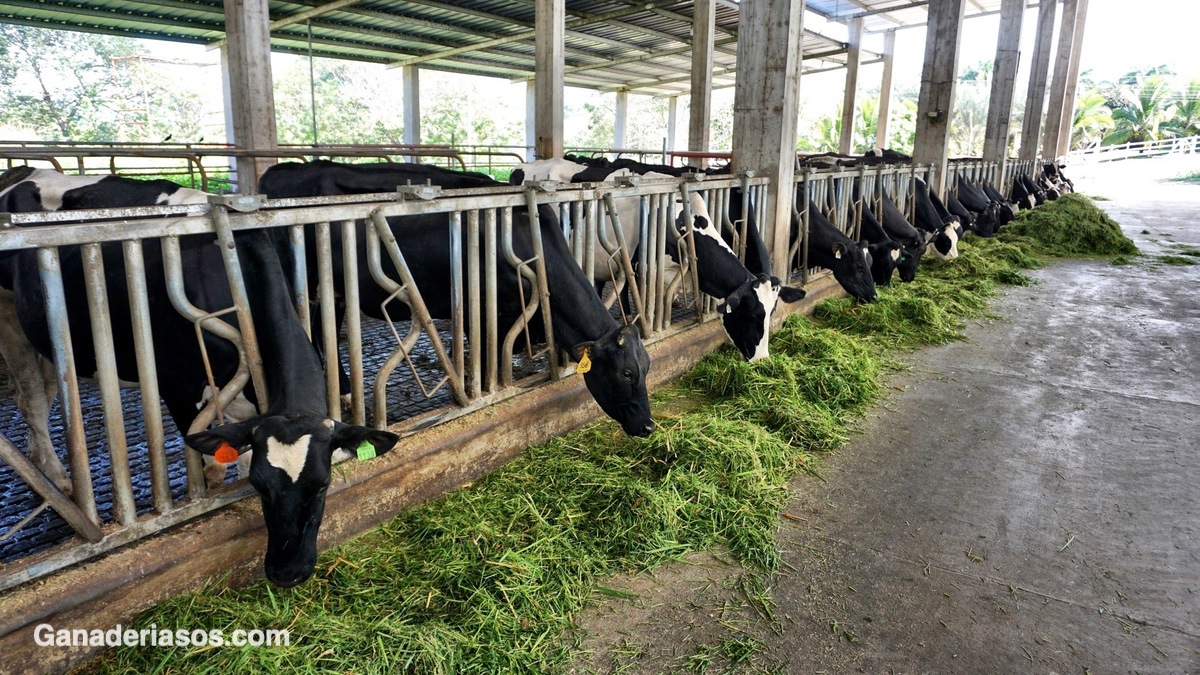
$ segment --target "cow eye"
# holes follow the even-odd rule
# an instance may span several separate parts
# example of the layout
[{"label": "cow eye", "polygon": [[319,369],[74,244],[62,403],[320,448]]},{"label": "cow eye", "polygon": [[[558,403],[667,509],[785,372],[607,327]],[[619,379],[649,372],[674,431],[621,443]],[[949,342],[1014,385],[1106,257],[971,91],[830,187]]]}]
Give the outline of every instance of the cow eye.
[{"label": "cow eye", "polygon": [[629,369],[625,369],[622,374],[626,379],[632,380],[634,375],[633,376],[633,372]]}]

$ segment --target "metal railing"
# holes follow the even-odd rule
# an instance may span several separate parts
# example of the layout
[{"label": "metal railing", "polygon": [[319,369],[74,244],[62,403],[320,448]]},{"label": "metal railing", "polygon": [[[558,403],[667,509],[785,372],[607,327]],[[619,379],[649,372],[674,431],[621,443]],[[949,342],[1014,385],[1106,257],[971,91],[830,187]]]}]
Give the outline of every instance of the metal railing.
[{"label": "metal railing", "polygon": [[1114,161],[1133,158],[1145,158],[1176,154],[1200,154],[1200,136],[1189,136],[1179,138],[1163,139],[1106,146],[1101,145],[1079,150],[1072,150],[1065,155],[1064,160],[1074,163],[1085,163]]},{"label": "metal railing", "polygon": [[[282,231],[295,260],[296,308],[302,321],[320,325],[324,354],[343,354],[325,361],[330,417],[344,416],[338,382],[343,362],[349,369],[351,387],[345,418],[406,434],[510,397],[539,381],[563,376],[551,326],[554,299],[536,215],[541,205],[557,209],[574,260],[590,278],[607,284],[604,304],[640,325],[649,343],[714,317],[715,302],[700,295],[690,230],[690,194],[699,193],[742,253],[746,222],[735,215],[755,208],[761,224],[766,179],[733,177],[701,180],[631,178],[620,184],[522,186],[438,191],[419,186],[382,194],[278,200],[215,196],[209,205],[6,214],[12,227],[0,227],[0,251],[35,250],[47,302],[73,491],[67,498],[2,434],[0,452],[33,494],[31,508],[44,500],[80,537],[0,565],[0,591],[165,529],[251,494],[243,480],[209,490],[199,454],[182,448],[181,436],[208,427],[250,383],[259,395],[264,391],[256,340],[233,235],[262,229]],[[237,347],[237,364],[204,362],[214,394],[189,428],[175,432],[161,413],[157,362],[177,355],[155,354],[148,287],[145,250],[161,250],[166,288],[172,307],[192,325],[201,352],[217,338]],[[388,217],[442,215],[451,256],[450,288],[422,288],[389,226]],[[193,236],[217,238],[234,303],[226,308],[199,307],[187,295],[180,241]],[[71,341],[64,276],[62,251],[82,255],[97,371],[95,391],[80,380]],[[130,321],[137,367],[140,410],[123,407],[112,332],[116,321]],[[505,266],[520,280],[520,311],[512,325],[502,324],[497,302]],[[333,298],[338,281],[344,281],[346,344],[339,345]],[[429,310],[428,293],[449,291],[451,315],[436,316]],[[546,345],[536,352],[528,331],[540,310]],[[115,315],[108,300],[127,293],[131,316]],[[532,251],[513,246],[517,230],[527,231]],[[105,274],[104,261],[121,261],[125,274]],[[680,250],[678,265],[665,256],[668,239]],[[233,373],[223,382],[213,374],[222,366]],[[127,280],[124,289],[110,287],[113,277]],[[675,225],[681,212],[688,227],[681,233]],[[621,222],[622,215],[635,214],[636,226]],[[359,269],[360,242],[368,265]],[[321,310],[311,317],[313,292]],[[333,279],[340,261],[345,278]]]},{"label": "metal railing", "polygon": [[797,172],[794,182],[793,217],[799,225],[798,232],[792,233],[788,257],[793,278],[798,276],[805,285],[830,273],[808,265],[808,249],[807,234],[812,209],[819,209],[842,233],[855,240],[859,240],[863,208],[870,208],[877,217],[882,218],[882,199],[884,195],[891,199],[911,223],[915,215],[915,179],[920,178],[928,182],[933,179],[934,165],[914,165],[882,164],[839,169],[823,169],[803,168]]}]

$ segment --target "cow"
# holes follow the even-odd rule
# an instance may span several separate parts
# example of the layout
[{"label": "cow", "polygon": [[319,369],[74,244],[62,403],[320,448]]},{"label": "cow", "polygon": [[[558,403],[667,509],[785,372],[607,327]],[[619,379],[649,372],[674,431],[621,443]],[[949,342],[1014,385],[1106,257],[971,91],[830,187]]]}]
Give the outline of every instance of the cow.
[{"label": "cow", "polygon": [[892,240],[887,234],[882,225],[875,217],[868,205],[862,204],[862,210],[860,232],[863,238],[868,244],[868,250],[872,259],[871,272],[875,285],[889,285],[895,270],[899,268],[904,258],[904,249],[902,245]]},{"label": "cow", "polygon": [[907,220],[892,200],[885,194],[881,200],[882,214],[880,222],[889,237],[903,246],[902,258],[897,269],[902,281],[909,282],[914,280],[921,259],[927,250],[930,239],[930,235],[912,226]]},{"label": "cow", "polygon": [[[248,467],[249,481],[261,498],[268,539],[264,571],[269,580],[281,586],[297,585],[312,575],[316,557],[316,543],[335,450],[354,450],[369,444],[375,455],[389,451],[399,439],[395,434],[362,426],[341,424],[328,418],[321,362],[292,306],[292,295],[277,250],[266,232],[255,230],[236,233],[235,245],[244,278],[269,393],[264,412],[187,437],[185,443],[217,461],[209,465],[221,468],[238,457]],[[179,314],[169,302],[160,241],[142,242],[159,391],[178,428],[188,430],[211,393],[203,356],[191,322]],[[39,170],[0,196],[0,211],[24,211],[206,203],[208,195],[165,181],[142,181],[116,176],[70,176]],[[23,249],[6,255],[0,265],[0,280],[11,294],[27,342],[48,359],[54,354],[35,251]],[[184,287],[190,300],[203,310],[216,311],[233,305],[221,253],[212,234],[180,237]],[[138,376],[122,244],[114,242],[102,245],[118,379],[136,385]],[[98,372],[83,277],[83,262],[79,246],[58,247],[76,370],[82,374]],[[204,349],[218,387],[228,383],[240,362],[235,345],[206,333]]]},{"label": "cow", "polygon": [[[769,331],[765,327],[780,300],[788,304],[804,298],[804,290],[786,286],[771,273],[770,254],[753,220],[747,220],[746,265],[740,261],[731,249],[731,241],[710,214],[707,205],[697,192],[689,194],[689,209],[693,218],[693,237],[696,243],[695,261],[701,292],[720,300],[719,312],[724,330],[737,349],[747,360],[754,361],[769,356]],[[568,176],[571,182],[591,182],[608,179],[616,175],[638,175],[650,178],[672,178],[694,170],[658,165],[650,165],[623,159],[612,161],[571,156],[567,159],[552,159],[519,165],[509,180],[558,180]],[[638,199],[616,199],[614,204],[618,209],[627,245],[635,249],[640,243]],[[731,218],[739,220],[742,203],[739,190],[731,194]],[[674,263],[679,264],[678,246],[673,237],[667,237],[666,248]],[[681,210],[675,227],[680,237],[687,233]]]},{"label": "cow", "polygon": [[[587,388],[600,407],[630,435],[647,436],[655,430],[645,382],[650,363],[638,326],[621,324],[613,318],[572,256],[554,208],[542,204],[538,209],[538,223],[543,243],[555,342],[576,361],[590,363],[590,369],[581,366]],[[306,163],[280,163],[267,170],[259,180],[259,192],[273,198],[369,193],[393,189],[410,178],[446,188],[483,188],[504,186],[488,177],[405,163],[345,164],[320,160]],[[447,212],[388,218],[390,229],[406,259],[431,315],[435,318],[452,318],[451,271]],[[358,228],[358,256],[361,308],[368,315],[381,319],[402,320],[411,316],[408,306],[374,283],[367,260],[364,228]],[[533,290],[510,265],[497,267],[497,295],[502,331],[513,325],[524,309],[521,299],[532,297]],[[340,225],[334,225],[333,248],[335,293],[344,296]],[[528,227],[513,227],[513,248],[522,259],[534,258],[532,237]],[[389,257],[381,260],[385,274],[395,278],[397,273]],[[514,222],[524,222],[529,218],[525,207],[514,209]],[[315,233],[307,227],[306,237],[310,251],[315,244]],[[315,260],[310,260],[309,280],[316,284]]]},{"label": "cow", "polygon": [[[818,208],[810,205],[807,238],[807,265],[829,269],[845,291],[859,302],[869,303],[877,300],[877,293],[871,271],[873,265],[866,241],[856,242],[838,230]],[[801,219],[798,211],[792,211],[793,239],[800,234]]]},{"label": "cow", "polygon": [[913,224],[932,235],[929,246],[935,253],[945,260],[952,260],[958,256],[957,245],[959,236],[953,222],[948,222],[942,218],[932,201],[932,192],[926,183],[920,179],[915,179],[915,219]]}]

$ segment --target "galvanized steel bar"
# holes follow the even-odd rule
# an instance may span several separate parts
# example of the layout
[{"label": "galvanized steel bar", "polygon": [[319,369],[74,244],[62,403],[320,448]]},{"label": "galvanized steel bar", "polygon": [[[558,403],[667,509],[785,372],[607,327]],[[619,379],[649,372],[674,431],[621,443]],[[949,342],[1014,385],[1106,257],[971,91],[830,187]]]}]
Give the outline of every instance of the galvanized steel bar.
[{"label": "galvanized steel bar", "polygon": [[294,303],[307,336],[311,339],[312,333],[308,279],[308,269],[304,225],[294,225],[289,227],[289,237],[293,260],[293,283]]},{"label": "galvanized steel bar", "polygon": [[168,475],[162,415],[153,338],[153,329],[150,315],[142,241],[125,241],[123,245],[126,278],[130,307],[135,352],[136,356],[151,479],[152,504],[157,511],[164,513],[172,509],[173,505]]},{"label": "galvanized steel bar", "polygon": [[59,387],[62,416],[66,424],[66,439],[74,499],[87,519],[98,525],[99,521],[92,485],[77,376],[58,251],[52,248],[37,249],[38,267],[46,298],[47,324],[50,332]]},{"label": "galvanized steel bar", "polygon": [[482,355],[483,345],[481,341],[482,331],[481,326],[482,314],[480,304],[480,262],[479,210],[467,211],[466,234],[467,264],[467,301],[469,313],[468,318],[469,366],[467,378],[467,394],[473,399],[481,396],[482,374]]},{"label": "galvanized steel bar", "polygon": [[486,350],[486,389],[488,393],[495,393],[498,388],[498,370],[499,362],[497,287],[497,214],[495,209],[486,209],[484,213],[484,247],[483,251],[484,271],[484,308],[486,315],[486,333],[487,337]]},{"label": "galvanized steel bar", "polygon": [[81,536],[90,542],[99,542],[104,536],[95,516],[89,516],[66,496],[19,450],[0,434],[0,459],[7,463],[26,484],[53,509]]},{"label": "galvanized steel bar", "polygon": [[461,377],[465,372],[465,327],[464,318],[462,218],[460,212],[456,211],[449,214],[449,242],[451,329],[451,353],[455,371]]},{"label": "galvanized steel bar", "polygon": [[526,188],[525,194],[528,222],[534,254],[534,266],[537,279],[537,288],[541,301],[542,314],[547,346],[551,380],[559,380],[562,376],[559,367],[559,360],[553,328],[550,301],[550,291],[547,273],[536,191],[532,188]]},{"label": "galvanized steel bar", "polygon": [[217,236],[235,308],[242,340],[240,346],[244,353],[260,408],[265,409],[266,403],[269,399],[265,376],[263,372],[263,363],[257,340],[256,332],[235,242],[229,221],[227,208],[219,204],[212,204],[210,213]]},{"label": "galvanized steel bar", "polygon": [[[606,195],[604,201],[616,241],[621,263],[626,279],[625,286],[629,290],[636,316],[636,320],[643,334],[647,336],[651,333],[651,327],[646,320],[642,295],[637,285],[627,242],[614,201],[611,195]],[[614,290],[616,286],[614,278]]]},{"label": "galvanized steel bar", "polygon": [[345,315],[351,401],[350,410],[352,422],[357,425],[365,425],[365,403],[363,353],[358,257],[358,221],[340,221],[339,226],[342,238]]},{"label": "galvanized steel bar", "polygon": [[106,287],[103,254],[100,243],[81,246],[84,278],[95,358],[109,454],[113,501],[112,514],[120,525],[129,525],[136,521],[136,516],[119,382],[112,329],[110,306]]},{"label": "galvanized steel bar", "polygon": [[325,376],[328,411],[331,419],[341,421],[340,382],[341,367],[338,346],[339,328],[336,321],[335,293],[333,276],[331,226],[328,221],[315,224],[318,283],[318,300],[320,307],[320,317],[322,328],[322,347],[325,358]]}]

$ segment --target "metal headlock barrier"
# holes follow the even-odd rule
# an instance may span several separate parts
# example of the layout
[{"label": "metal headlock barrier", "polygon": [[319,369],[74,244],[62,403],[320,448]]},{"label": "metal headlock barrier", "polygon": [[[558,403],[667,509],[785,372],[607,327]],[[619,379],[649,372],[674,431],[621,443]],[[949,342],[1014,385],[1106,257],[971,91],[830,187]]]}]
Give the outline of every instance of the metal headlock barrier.
[{"label": "metal headlock barrier", "polygon": [[910,222],[914,219],[916,178],[930,182],[934,174],[934,165],[882,164],[835,169],[819,169],[804,167],[797,171],[794,182],[793,218],[800,227],[792,233],[788,259],[793,277],[797,276],[806,284],[829,274],[828,270],[809,266],[807,233],[812,209],[818,209],[845,235],[859,241],[863,208],[870,208],[877,218],[882,218],[882,199],[884,195],[893,201]]},{"label": "metal headlock barrier", "polygon": [[[320,348],[327,355],[325,377],[331,417],[409,434],[496,403],[570,372],[551,327],[556,304],[541,237],[539,207],[556,211],[574,263],[595,283],[612,315],[638,324],[649,343],[715,318],[716,301],[701,294],[695,257],[691,196],[695,193],[744,259],[749,223],[764,227],[767,178],[688,175],[680,179],[621,178],[618,182],[575,185],[551,183],[459,190],[404,185],[389,193],[275,200],[215,194],[208,204],[0,215],[0,252],[34,251],[45,300],[60,401],[56,422],[73,486],[66,496],[19,448],[11,426],[0,428],[0,457],[11,469],[3,494],[19,495],[24,513],[0,512],[6,531],[0,537],[0,592],[146,537],[252,494],[244,479],[209,488],[199,453],[182,449],[182,436],[228,418],[248,384],[265,401],[265,377],[234,237],[247,230],[277,230],[292,252],[296,311],[305,326],[320,327]],[[809,267],[805,237],[812,208],[819,209],[843,232],[857,241],[864,207],[879,215],[884,194],[912,220],[916,177],[933,183],[932,165],[865,165],[838,169],[800,169],[795,178],[788,274],[808,283],[827,273]],[[191,325],[206,367],[209,394],[189,429],[176,430],[160,403],[157,363],[177,355],[155,353],[153,302],[165,302]],[[387,221],[392,217],[440,215],[451,259],[449,288],[423,288]],[[233,302],[229,307],[205,307],[188,293],[181,242],[196,235],[221,243],[221,263]],[[96,362],[94,386],[77,370],[66,291],[78,287],[85,291]],[[28,552],[5,547],[5,540],[39,514],[44,527],[48,509],[61,517],[63,535]],[[134,401],[118,377],[115,335],[131,335],[137,370]],[[951,163],[949,176],[995,181],[996,166],[971,160]],[[503,282],[519,278],[517,309],[501,311]],[[234,346],[237,363],[212,364],[209,352],[214,343]],[[343,286],[345,340],[339,341],[335,294]],[[430,293],[449,294],[450,313],[430,310]],[[343,404],[340,383],[343,364],[349,373],[348,401]],[[84,276],[64,283],[64,259]],[[147,279],[163,279],[164,290],[148,287]],[[112,311],[118,295],[130,310]],[[678,262],[667,255],[668,247],[679,250]],[[1026,169],[1014,161],[1008,174]],[[534,345],[539,327],[545,342]],[[162,270],[147,268],[160,258]]]},{"label": "metal headlock barrier", "polygon": [[[638,324],[649,343],[715,318],[715,301],[700,294],[692,243],[690,195],[700,193],[713,219],[733,237],[735,251],[744,254],[748,212],[762,224],[767,179],[735,176],[653,180],[630,177],[619,183],[576,185],[546,184],[444,191],[428,186],[401,186],[393,193],[277,200],[232,195],[211,197],[210,204],[8,214],[0,232],[0,252],[35,250],[51,335],[72,495],[62,493],[10,438],[0,433],[0,456],[20,481],[7,494],[24,491],[30,510],[57,512],[74,533],[37,552],[11,555],[0,567],[1,591],[148,536],[252,494],[244,479],[209,488],[199,453],[181,449],[182,437],[222,420],[249,384],[264,402],[265,381],[234,235],[259,229],[281,231],[294,257],[295,307],[303,323],[320,326],[324,354],[339,354],[334,287],[344,281],[345,337],[341,359],[327,358],[325,375],[331,416],[408,434],[509,398],[542,381],[558,379],[568,373],[553,337],[551,318],[554,302],[538,220],[539,205],[557,209],[574,261],[605,290],[603,300],[613,313]],[[205,362],[210,394],[190,428],[176,431],[162,412],[156,364],[177,355],[155,353],[151,303],[163,301],[146,282],[162,275],[171,308],[191,324]],[[451,260],[450,288],[422,288],[388,223],[388,217],[442,214]],[[181,243],[196,235],[220,242],[221,261],[234,303],[224,308],[201,307],[188,293]],[[95,388],[77,370],[66,291],[80,282],[64,278],[64,260],[81,256],[96,361]],[[114,324],[129,321],[118,334],[132,333],[141,405],[131,408],[118,379]],[[503,274],[519,277],[520,309],[511,325],[502,320],[499,304]],[[218,382],[208,349],[219,339],[236,346],[237,364],[223,364],[234,374]],[[451,314],[435,316],[427,299],[449,290]],[[529,332],[539,310],[546,343],[536,351]],[[345,412],[338,382],[343,362],[349,369],[350,390]],[[129,314],[113,312],[114,299],[127,294]],[[414,416],[405,398],[427,400]],[[679,249],[678,264],[665,254],[669,242]],[[525,233],[531,250],[515,245],[517,233]],[[161,253],[162,271],[146,268]],[[368,263],[359,269],[360,251]]]}]

